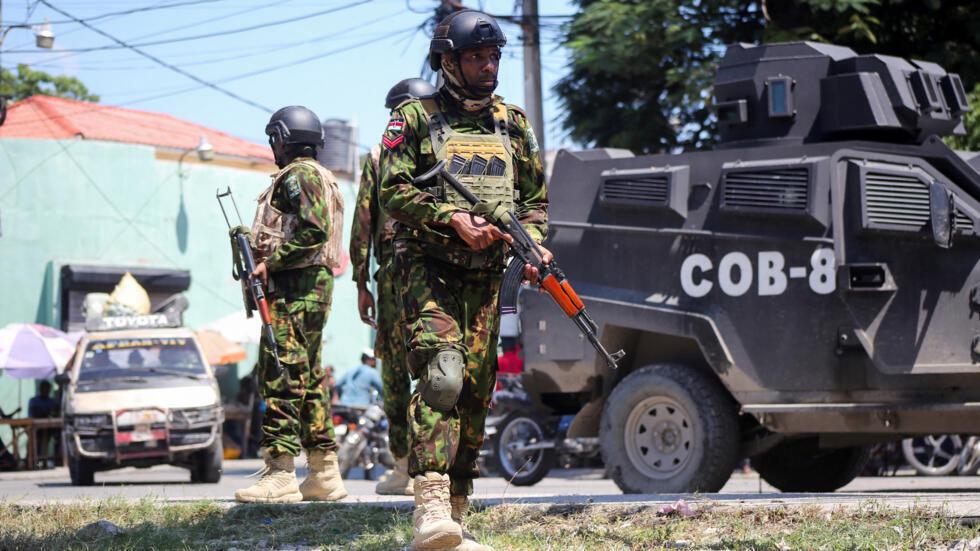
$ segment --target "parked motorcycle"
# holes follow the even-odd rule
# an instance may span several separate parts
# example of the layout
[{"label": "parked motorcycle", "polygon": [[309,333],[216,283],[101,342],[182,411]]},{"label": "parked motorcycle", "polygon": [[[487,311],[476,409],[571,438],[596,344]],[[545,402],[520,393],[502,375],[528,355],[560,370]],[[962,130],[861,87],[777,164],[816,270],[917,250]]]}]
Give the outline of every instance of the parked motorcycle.
[{"label": "parked motorcycle", "polygon": [[352,467],[361,467],[365,480],[371,480],[374,467],[379,464],[390,470],[396,461],[389,450],[388,421],[382,408],[378,403],[365,407],[346,406],[338,405],[333,406],[335,435],[340,445],[338,451],[339,470],[343,478],[347,478]]},{"label": "parked motorcycle", "polygon": [[529,486],[541,481],[555,466],[573,464],[590,464],[595,462],[599,455],[598,438],[567,438],[566,434],[574,416],[555,416],[536,410],[524,390],[519,378],[514,377],[505,381],[502,389],[495,392],[493,410],[487,420],[485,445],[481,453],[486,465],[500,476],[519,486]]},{"label": "parked motorcycle", "polygon": [[976,475],[980,469],[980,437],[951,434],[943,434],[905,439],[902,443],[902,449],[905,459],[920,475],[933,476],[964,475]]}]

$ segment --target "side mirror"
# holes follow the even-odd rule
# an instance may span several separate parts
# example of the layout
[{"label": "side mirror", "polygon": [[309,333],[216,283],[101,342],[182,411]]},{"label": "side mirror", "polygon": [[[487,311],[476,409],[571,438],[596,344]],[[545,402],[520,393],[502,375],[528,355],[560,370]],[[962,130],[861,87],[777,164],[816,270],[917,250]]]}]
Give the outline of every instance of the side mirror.
[{"label": "side mirror", "polygon": [[955,202],[953,194],[943,185],[937,181],[933,181],[929,187],[930,220],[934,242],[941,248],[948,249],[952,247],[952,241],[955,228]]},{"label": "side mirror", "polygon": [[66,371],[55,376],[54,381],[59,384],[57,385],[64,386],[71,382],[70,381],[70,374]]}]

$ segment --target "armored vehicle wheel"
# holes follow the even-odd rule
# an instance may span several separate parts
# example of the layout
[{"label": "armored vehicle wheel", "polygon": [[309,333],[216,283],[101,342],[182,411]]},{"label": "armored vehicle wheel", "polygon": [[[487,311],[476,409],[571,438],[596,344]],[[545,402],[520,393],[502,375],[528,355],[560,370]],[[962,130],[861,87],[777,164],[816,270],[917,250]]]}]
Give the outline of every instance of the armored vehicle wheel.
[{"label": "armored vehicle wheel", "polygon": [[820,449],[816,438],[786,440],[772,449],[751,459],[751,464],[765,481],[783,492],[832,492],[844,486],[860,474],[870,456],[871,446],[856,446],[828,449]]},{"label": "armored vehicle wheel", "polygon": [[94,467],[90,462],[82,458],[73,458],[69,457],[69,472],[71,484],[75,486],[92,486],[94,483]]},{"label": "armored vehicle wheel", "polygon": [[716,378],[691,367],[673,364],[660,364],[645,367],[632,373],[618,383],[605,404],[600,431],[600,447],[607,471],[624,493],[667,493],[712,492],[720,490],[730,477],[737,460],[739,435],[735,404]]},{"label": "armored vehicle wheel", "polygon": [[223,451],[223,444],[218,434],[215,442],[207,449],[197,453],[194,458],[194,462],[191,467],[191,482],[196,483],[208,483],[212,484],[220,481],[222,473]]},{"label": "armored vehicle wheel", "polygon": [[532,486],[542,479],[557,465],[557,455],[554,448],[543,448],[532,450],[522,450],[527,446],[546,443],[548,437],[539,417],[520,411],[513,411],[500,423],[500,428],[494,442],[495,447],[494,454],[497,461],[498,472],[500,476],[518,486]]},{"label": "armored vehicle wheel", "polygon": [[955,473],[960,463],[961,453],[964,446],[963,438],[958,435],[951,435],[943,434],[905,439],[902,443],[903,454],[906,460],[920,475],[933,476],[945,476]]}]

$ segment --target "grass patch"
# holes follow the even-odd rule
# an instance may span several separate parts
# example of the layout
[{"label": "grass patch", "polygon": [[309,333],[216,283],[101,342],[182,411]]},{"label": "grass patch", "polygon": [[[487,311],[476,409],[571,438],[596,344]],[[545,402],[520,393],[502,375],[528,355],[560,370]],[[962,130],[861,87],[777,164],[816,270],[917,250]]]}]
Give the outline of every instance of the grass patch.
[{"label": "grass patch", "polygon": [[[829,512],[816,507],[727,508],[703,503],[696,517],[658,516],[655,508],[639,507],[568,505],[542,506],[500,505],[476,511],[468,519],[468,527],[480,540],[500,550],[610,551],[688,548],[754,550],[816,549],[837,550],[945,549],[980,536],[980,529],[944,514],[942,510],[922,508],[898,509],[875,503]],[[374,506],[337,504],[231,506],[211,501],[172,503],[150,498],[139,501],[112,500],[28,506],[0,502],[0,549],[205,549],[240,550],[260,548],[389,551],[405,548],[411,537],[411,512]],[[121,534],[94,539],[79,529],[102,518],[122,528]]]}]

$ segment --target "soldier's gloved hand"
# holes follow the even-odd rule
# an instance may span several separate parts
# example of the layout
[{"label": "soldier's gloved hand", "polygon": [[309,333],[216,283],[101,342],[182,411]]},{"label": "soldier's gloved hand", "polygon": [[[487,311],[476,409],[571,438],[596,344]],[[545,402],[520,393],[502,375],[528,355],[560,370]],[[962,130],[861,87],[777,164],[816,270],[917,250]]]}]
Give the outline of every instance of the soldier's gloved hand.
[{"label": "soldier's gloved hand", "polygon": [[[524,267],[524,278],[532,285],[537,285],[540,275],[539,270],[535,267],[527,263]],[[545,265],[549,265],[553,258],[553,254],[543,246],[539,245],[538,246],[542,256],[542,263]]]},{"label": "soldier's gloved hand", "polygon": [[461,211],[453,214],[449,224],[472,250],[482,250],[498,240],[503,240],[509,244],[513,242],[513,238],[505,233],[482,217],[468,212]]},{"label": "soldier's gloved hand", "polygon": [[358,308],[361,320],[373,328],[377,330],[377,325],[374,319],[375,313],[376,311],[373,296],[365,287],[358,285]]}]

